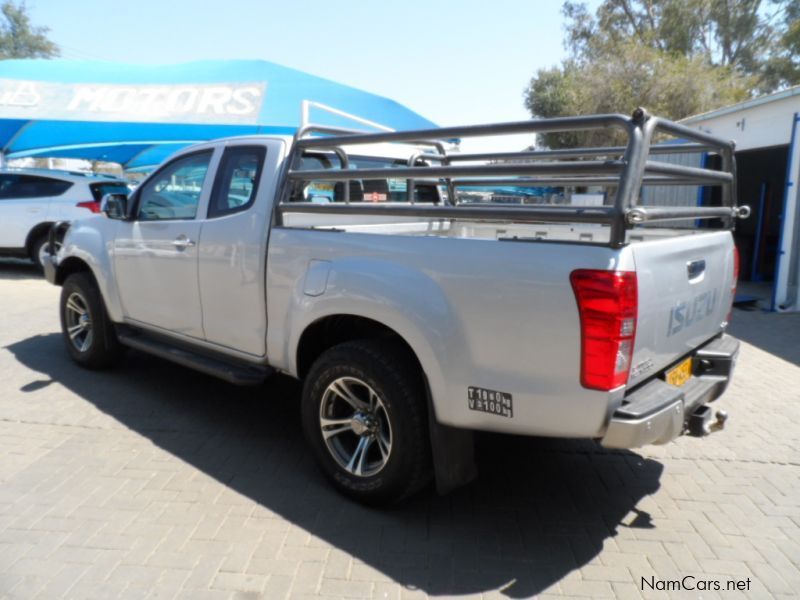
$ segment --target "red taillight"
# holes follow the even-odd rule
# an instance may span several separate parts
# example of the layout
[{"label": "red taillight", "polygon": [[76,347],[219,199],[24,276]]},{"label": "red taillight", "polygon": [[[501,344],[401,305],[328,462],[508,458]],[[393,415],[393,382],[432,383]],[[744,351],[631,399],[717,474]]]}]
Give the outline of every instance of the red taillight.
[{"label": "red taillight", "polygon": [[88,201],[77,203],[77,207],[81,208],[85,208],[89,210],[93,213],[100,213],[100,203],[96,201]]},{"label": "red taillight", "polygon": [[582,342],[581,365],[581,384],[587,388],[607,391],[625,384],[628,380],[635,337],[638,299],[636,272],[594,270],[576,270],[571,273],[570,278],[579,309]]},{"label": "red taillight", "polygon": [[730,303],[731,301],[729,312],[726,318],[726,322],[730,323],[732,318],[733,304],[735,299],[738,280],[740,269],[740,258],[738,248],[734,244],[733,259],[733,280],[731,288],[731,296]]}]

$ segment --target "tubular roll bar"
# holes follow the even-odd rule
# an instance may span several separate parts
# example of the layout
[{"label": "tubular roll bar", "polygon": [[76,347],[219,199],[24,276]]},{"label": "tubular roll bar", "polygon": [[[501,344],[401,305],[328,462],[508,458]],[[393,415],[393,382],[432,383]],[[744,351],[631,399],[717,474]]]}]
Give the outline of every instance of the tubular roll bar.
[{"label": "tubular roll bar", "polygon": [[299,202],[290,204],[291,209],[282,212],[310,214],[377,215],[408,217],[429,217],[443,219],[492,220],[522,222],[576,222],[578,215],[591,222],[611,224],[615,217],[613,207],[571,207],[543,206],[534,211],[530,211],[529,207],[497,204],[491,205],[467,204],[442,206],[408,205],[401,204],[383,205],[371,203],[360,203],[338,204],[335,210],[330,210],[331,204],[319,204],[308,202]]},{"label": "tubular roll bar", "polygon": [[[746,218],[750,209],[736,206],[734,143],[649,114],[639,107],[630,118],[620,114],[565,117],[517,122],[407,131],[394,131],[357,117],[352,119],[380,130],[372,133],[354,129],[306,124],[308,112],[304,104],[303,123],[295,137],[293,152],[297,158],[306,150],[327,150],[338,155],[341,168],[329,170],[288,170],[282,198],[276,217],[279,225],[287,213],[397,216],[422,218],[528,222],[555,222],[596,223],[610,226],[609,245],[616,247],[626,244],[626,230],[638,224],[686,219],[720,218],[731,228],[735,218]],[[608,128],[622,129],[628,137],[626,146],[488,153],[448,153],[444,141],[466,137],[596,130]],[[497,185],[525,187],[548,185],[565,186],[601,186],[616,190],[613,205],[598,207],[539,205],[511,205],[499,203],[455,203],[455,189]],[[708,185],[722,187],[722,207],[666,207],[637,205],[642,185]],[[348,156],[342,147],[378,143],[403,143],[416,146],[405,166],[389,169],[349,168]],[[409,204],[350,203],[350,180],[385,180],[389,177],[407,180]],[[310,181],[344,182],[344,203],[288,202],[291,184]],[[649,155],[714,152],[720,155],[722,166],[720,171],[648,160]],[[447,204],[414,204],[415,182],[420,179],[439,180],[448,186]],[[663,133],[689,141],[680,143],[651,145],[655,133]],[[420,161],[438,162],[434,165],[419,166]],[[419,146],[432,148],[433,152],[419,150]],[[340,117],[347,114],[330,109]]]},{"label": "tubular roll bar", "polygon": [[[519,159],[532,160],[559,158],[582,158],[596,156],[623,156],[627,147],[619,146],[617,147],[601,147],[513,152],[479,153],[461,153],[449,155],[451,162],[483,161],[496,160],[515,160]],[[651,147],[650,154],[670,154],[714,151],[712,146],[704,144],[668,144],[670,145],[655,146]],[[426,159],[433,159],[442,158],[438,155],[426,154],[422,153],[417,158]]]}]

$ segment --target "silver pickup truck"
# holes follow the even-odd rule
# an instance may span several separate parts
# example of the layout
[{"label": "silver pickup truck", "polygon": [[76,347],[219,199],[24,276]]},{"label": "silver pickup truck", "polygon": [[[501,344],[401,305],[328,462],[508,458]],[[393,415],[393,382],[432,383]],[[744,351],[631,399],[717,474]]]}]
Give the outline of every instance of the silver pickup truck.
[{"label": "silver pickup truck", "polygon": [[[434,480],[442,493],[474,478],[473,432],[479,430],[523,435],[594,439],[606,447],[626,448],[665,443],[686,431],[701,435],[721,426],[725,415],[708,407],[729,385],[739,343],[727,333],[739,265],[730,229],[749,210],[736,206],[734,144],[636,110],[632,117],[612,114],[417,131],[367,133],[352,129],[304,125],[294,137],[264,136],[223,139],[185,148],[152,173],[131,196],[108,195],[99,215],[70,224],[59,253],[46,259],[46,277],[61,288],[60,315],[67,351],[80,366],[101,369],[119,360],[125,347],[147,352],[238,384],[258,384],[277,371],[303,380],[302,419],[306,438],[320,467],[338,489],[360,501],[376,504],[400,501]],[[477,154],[454,153],[451,141],[471,136],[606,129],[616,130],[628,143],[615,147]],[[641,202],[643,188],[682,189],[713,188],[712,206],[670,206]],[[552,189],[594,191],[592,203],[580,204],[581,194],[545,198],[520,193],[518,203],[492,201],[491,195],[463,193],[495,186],[518,190]],[[664,157],[703,153],[718,155],[720,170],[681,165]]]}]

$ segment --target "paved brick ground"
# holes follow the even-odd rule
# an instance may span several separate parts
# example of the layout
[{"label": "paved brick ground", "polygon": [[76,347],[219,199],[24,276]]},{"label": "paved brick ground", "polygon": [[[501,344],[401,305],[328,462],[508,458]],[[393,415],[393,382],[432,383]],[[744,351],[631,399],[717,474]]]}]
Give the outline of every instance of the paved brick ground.
[{"label": "paved brick ground", "polygon": [[[134,352],[123,367],[101,374],[83,372],[68,361],[57,331],[57,292],[26,267],[4,262],[0,271],[0,598],[254,598],[315,597],[411,598],[440,595],[468,595],[489,597],[572,596],[636,598],[642,596],[642,578],[678,579],[686,575],[721,581],[751,579],[750,592],[686,592],[678,597],[797,597],[800,579],[800,316],[736,311],[734,332],[745,340],[736,382],[722,402],[732,415],[725,432],[703,439],[683,438],[670,445],[633,452],[604,452],[590,443],[487,436],[478,440],[482,475],[475,485],[443,498],[427,493],[401,509],[379,512],[356,506],[333,494],[316,471],[300,437],[296,385],[284,379],[258,389],[241,389]],[[668,594],[645,591],[645,598]]]}]

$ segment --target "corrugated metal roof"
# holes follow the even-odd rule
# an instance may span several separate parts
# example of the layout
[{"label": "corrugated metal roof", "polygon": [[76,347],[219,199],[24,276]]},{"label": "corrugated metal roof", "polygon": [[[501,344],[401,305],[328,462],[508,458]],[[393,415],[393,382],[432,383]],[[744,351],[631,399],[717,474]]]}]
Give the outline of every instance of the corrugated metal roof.
[{"label": "corrugated metal roof", "polygon": [[800,84],[778,92],[758,97],[711,111],[691,116],[681,120],[680,122],[686,124],[690,124],[733,113],[795,96],[800,96]]}]

